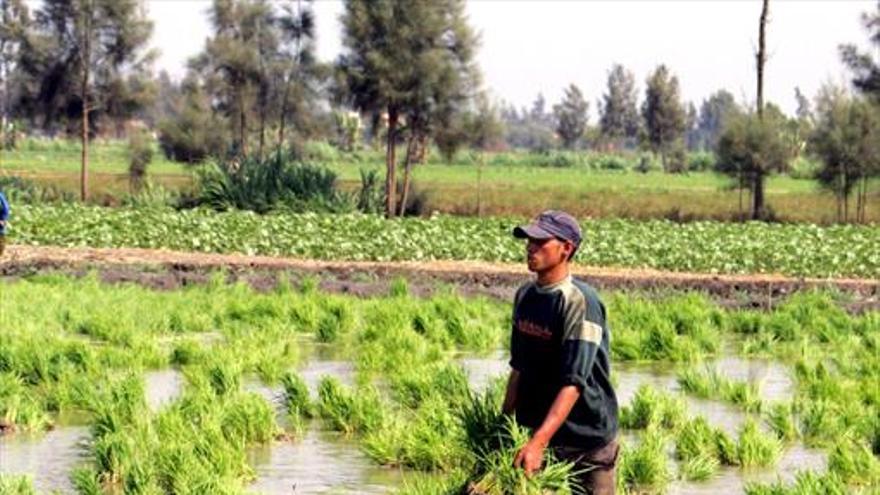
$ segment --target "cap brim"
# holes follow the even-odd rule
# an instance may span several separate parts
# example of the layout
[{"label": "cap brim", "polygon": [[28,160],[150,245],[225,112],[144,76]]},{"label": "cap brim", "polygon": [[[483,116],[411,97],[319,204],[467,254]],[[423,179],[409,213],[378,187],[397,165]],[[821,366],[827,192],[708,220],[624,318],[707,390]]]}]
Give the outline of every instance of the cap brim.
[{"label": "cap brim", "polygon": [[530,238],[531,239],[540,239],[540,240],[553,238],[555,235],[540,227],[534,224],[531,224],[523,226],[518,226],[514,228],[513,233],[514,237],[522,239]]}]

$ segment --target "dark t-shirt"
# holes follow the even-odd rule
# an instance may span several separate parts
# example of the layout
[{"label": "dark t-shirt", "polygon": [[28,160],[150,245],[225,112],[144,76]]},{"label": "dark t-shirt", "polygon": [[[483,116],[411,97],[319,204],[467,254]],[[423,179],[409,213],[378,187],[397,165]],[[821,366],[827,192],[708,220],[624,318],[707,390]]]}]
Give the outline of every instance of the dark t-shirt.
[{"label": "dark t-shirt", "polygon": [[517,292],[514,303],[510,366],[520,373],[516,404],[516,418],[519,423],[530,428],[537,428],[542,424],[560,389],[567,385],[576,385],[582,393],[567,418],[551,440],[551,445],[561,445],[589,449],[602,447],[615,438],[618,428],[618,406],[616,396],[610,382],[610,334],[606,321],[606,311],[595,290],[583,282],[568,277],[554,285],[542,287],[533,282],[523,285]]}]

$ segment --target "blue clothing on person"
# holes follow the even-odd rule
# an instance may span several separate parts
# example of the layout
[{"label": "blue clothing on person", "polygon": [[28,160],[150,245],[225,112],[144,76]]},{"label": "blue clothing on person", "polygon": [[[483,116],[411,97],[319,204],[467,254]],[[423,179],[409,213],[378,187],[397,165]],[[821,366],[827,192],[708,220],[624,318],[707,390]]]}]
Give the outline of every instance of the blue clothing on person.
[{"label": "blue clothing on person", "polygon": [[10,207],[8,202],[5,196],[1,190],[0,192],[0,223],[0,235],[5,235],[6,231],[6,222],[8,219],[10,211]]}]

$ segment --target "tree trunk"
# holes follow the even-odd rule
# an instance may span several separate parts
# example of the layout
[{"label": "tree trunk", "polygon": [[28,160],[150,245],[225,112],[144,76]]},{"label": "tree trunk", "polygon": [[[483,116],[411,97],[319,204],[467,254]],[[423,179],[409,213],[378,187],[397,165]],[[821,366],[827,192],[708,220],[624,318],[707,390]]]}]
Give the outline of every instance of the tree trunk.
[{"label": "tree trunk", "polygon": [[759,119],[763,119],[763,90],[764,68],[766,60],[766,36],[765,29],[767,20],[769,5],[769,0],[763,0],[763,5],[760,18],[759,31],[759,46],[757,56],[757,96],[756,102]]},{"label": "tree trunk", "polygon": [[91,44],[90,40],[91,32],[91,5],[89,5],[79,14],[84,16],[84,20],[82,28],[81,78],[81,103],[82,107],[81,128],[81,201],[85,202],[88,198],[88,180],[89,142],[89,110],[88,93],[90,74]]},{"label": "tree trunk", "polygon": [[416,151],[417,143],[417,138],[414,136],[409,136],[405,158],[404,179],[403,188],[399,210],[399,216],[403,217],[405,213],[409,190],[410,188],[410,176],[411,166],[413,162]]},{"label": "tree trunk", "polygon": [[283,95],[281,108],[280,113],[280,119],[278,137],[278,142],[277,146],[279,150],[283,146],[285,129],[288,100],[289,94],[290,80],[288,79],[285,83],[285,90]]},{"label": "tree trunk", "polygon": [[386,148],[386,204],[385,213],[387,218],[393,218],[395,213],[396,199],[396,139],[398,119],[397,109],[389,108],[388,115],[388,126]]},{"label": "tree trunk", "polygon": [[239,127],[239,140],[240,138],[239,150],[242,156],[246,156],[248,152],[246,134],[246,114],[244,106],[244,89],[240,87],[238,95]]},{"label": "tree trunk", "polygon": [[755,171],[753,179],[753,201],[752,220],[760,220],[764,219],[764,175]]}]

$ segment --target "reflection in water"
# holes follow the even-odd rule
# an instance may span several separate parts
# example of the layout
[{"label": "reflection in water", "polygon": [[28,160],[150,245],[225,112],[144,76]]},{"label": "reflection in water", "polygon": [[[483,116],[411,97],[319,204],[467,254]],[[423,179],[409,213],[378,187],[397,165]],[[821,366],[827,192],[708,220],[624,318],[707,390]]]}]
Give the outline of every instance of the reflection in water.
[{"label": "reflection in water", "polygon": [[74,467],[84,462],[87,453],[85,443],[89,437],[88,428],[81,426],[75,427],[63,427],[38,435],[14,434],[0,437],[0,474],[31,475],[37,493],[46,493],[56,490],[66,493],[73,493],[73,486],[70,480],[70,475]]},{"label": "reflection in water", "polygon": [[784,401],[789,400],[793,397],[794,384],[789,372],[782,364],[773,361],[754,359],[744,359],[731,356],[721,358],[709,363],[716,370],[723,376],[729,379],[740,381],[746,381],[758,386],[761,399],[765,401]]},{"label": "reflection in water", "polygon": [[786,482],[793,482],[798,471],[808,470],[818,472],[823,472],[828,468],[825,454],[819,451],[807,448],[801,444],[796,444],[786,448],[776,466],[770,469],[750,470],[744,470],[728,467],[722,468],[716,476],[709,480],[701,482],[674,482],[669,489],[669,493],[679,495],[715,495],[725,493],[743,493],[745,485],[750,482],[770,483],[780,479]]},{"label": "reflection in water", "polygon": [[389,487],[399,485],[401,476],[397,470],[377,467],[361,453],[356,444],[340,438],[337,434],[310,429],[303,438],[294,442],[284,442],[251,450],[248,455],[249,461],[256,469],[258,479],[248,488],[255,492],[274,494],[306,494],[331,492],[336,493],[387,493]]},{"label": "reflection in water", "polygon": [[176,400],[181,395],[184,382],[184,378],[181,372],[175,369],[165,369],[167,370],[151,371],[145,373],[145,393],[147,403],[151,411],[156,412],[164,406]]}]

